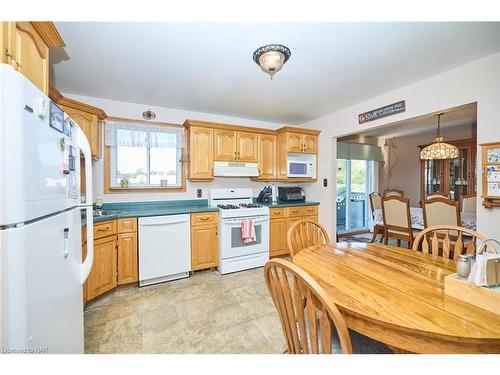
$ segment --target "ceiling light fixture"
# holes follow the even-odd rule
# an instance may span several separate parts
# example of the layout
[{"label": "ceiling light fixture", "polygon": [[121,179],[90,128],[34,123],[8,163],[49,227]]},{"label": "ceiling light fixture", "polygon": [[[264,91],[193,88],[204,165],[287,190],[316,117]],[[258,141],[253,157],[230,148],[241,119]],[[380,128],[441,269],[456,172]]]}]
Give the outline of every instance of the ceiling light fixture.
[{"label": "ceiling light fixture", "polygon": [[287,62],[291,55],[290,49],[284,45],[276,44],[271,44],[258,48],[253,54],[253,59],[260,67],[265,73],[269,74],[272,80],[274,74],[276,74],[283,66]]},{"label": "ceiling light fixture", "polygon": [[437,135],[433,143],[421,150],[420,154],[420,158],[424,160],[436,160],[453,159],[459,157],[459,151],[457,147],[448,143],[443,142],[445,138],[440,135],[440,118],[444,113],[436,114],[438,121]]}]

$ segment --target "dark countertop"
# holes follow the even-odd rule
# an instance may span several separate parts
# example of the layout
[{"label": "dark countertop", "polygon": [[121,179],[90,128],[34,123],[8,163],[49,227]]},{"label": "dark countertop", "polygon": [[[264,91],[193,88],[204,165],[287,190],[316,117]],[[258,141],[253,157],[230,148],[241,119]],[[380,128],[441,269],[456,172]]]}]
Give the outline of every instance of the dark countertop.
[{"label": "dark countertop", "polygon": [[[123,218],[137,217],[160,216],[167,215],[186,214],[202,212],[219,212],[218,208],[208,207],[208,200],[204,199],[197,199],[193,200],[179,200],[165,201],[143,202],[107,203],[104,204],[102,210],[108,210],[121,211],[120,213],[116,213],[94,217],[94,223]],[[274,203],[259,203],[270,208],[279,208],[303,206],[314,205],[319,205],[319,202],[306,201],[292,202],[279,201]],[[85,225],[85,220],[82,218],[82,226]]]},{"label": "dark countertop", "polygon": [[187,214],[201,212],[218,212],[219,208],[209,207],[207,199],[198,199],[196,200],[185,200],[165,201],[143,202],[109,203],[105,203],[102,209],[105,210],[122,211],[119,213],[114,213],[109,215],[95,216],[94,219],[94,223],[123,218],[138,217],[157,216],[183,214]]},{"label": "dark countertop", "polygon": [[259,202],[260,205],[266,206],[270,208],[283,208],[287,207],[308,206],[315,206],[320,204],[319,202],[309,201],[280,201],[276,202],[270,203],[265,203]]}]

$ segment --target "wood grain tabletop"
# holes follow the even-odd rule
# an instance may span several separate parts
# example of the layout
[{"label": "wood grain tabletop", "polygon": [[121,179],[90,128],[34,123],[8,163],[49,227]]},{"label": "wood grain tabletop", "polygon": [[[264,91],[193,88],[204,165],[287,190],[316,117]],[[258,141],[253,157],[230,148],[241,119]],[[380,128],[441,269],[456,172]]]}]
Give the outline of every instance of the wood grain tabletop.
[{"label": "wood grain tabletop", "polygon": [[419,353],[500,353],[500,316],[448,296],[444,294],[444,277],[455,272],[455,264],[453,260],[446,260],[406,249],[375,243],[337,243],[339,244],[314,246],[301,251],[293,258],[293,262],[311,274],[329,294],[343,314],[349,327],[359,332],[400,350]]}]

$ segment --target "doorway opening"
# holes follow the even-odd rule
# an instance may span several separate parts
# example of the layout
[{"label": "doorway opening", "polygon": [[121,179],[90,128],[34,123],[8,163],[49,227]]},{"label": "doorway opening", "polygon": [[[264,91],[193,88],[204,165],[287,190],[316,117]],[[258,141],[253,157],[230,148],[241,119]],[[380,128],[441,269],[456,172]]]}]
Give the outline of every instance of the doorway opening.
[{"label": "doorway opening", "polygon": [[462,226],[475,230],[476,217],[477,165],[476,161],[477,149],[477,109],[476,102],[438,112],[443,114],[441,118],[442,135],[446,138],[445,142],[455,145],[459,150],[459,157],[454,159],[438,160],[420,160],[420,150],[432,143],[436,135],[437,125],[435,112],[368,130],[359,133],[337,138],[336,205],[336,230],[341,240],[369,242],[374,224],[383,225],[381,209],[373,210],[370,205],[369,193],[376,192],[383,196],[386,190],[401,190],[404,197],[409,199],[412,228],[419,230],[424,228],[422,208],[422,202],[431,195],[437,193],[450,200],[459,202]]}]

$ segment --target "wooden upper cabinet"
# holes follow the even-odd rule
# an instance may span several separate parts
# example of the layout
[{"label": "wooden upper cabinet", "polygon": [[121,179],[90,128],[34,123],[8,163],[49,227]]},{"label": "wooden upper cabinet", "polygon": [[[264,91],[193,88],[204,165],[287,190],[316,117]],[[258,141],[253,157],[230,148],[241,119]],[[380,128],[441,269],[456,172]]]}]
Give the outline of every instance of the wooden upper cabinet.
[{"label": "wooden upper cabinet", "polygon": [[[289,152],[317,154],[318,150],[318,137],[320,131],[304,128],[285,126],[276,130],[235,125],[229,125],[212,122],[187,119],[183,125],[188,131],[188,147],[190,171],[188,175],[190,180],[213,180],[213,161],[258,163],[259,177],[252,177],[253,180],[269,181],[273,180],[303,182],[310,182],[315,180],[305,178],[300,180],[296,178],[292,179],[287,177],[287,161]],[[211,152],[206,149],[212,144]]]},{"label": "wooden upper cabinet", "polygon": [[188,127],[188,141],[189,179],[196,180],[208,180],[213,179],[214,141],[214,129],[202,127]]},{"label": "wooden upper cabinet", "polygon": [[59,105],[64,112],[68,114],[80,127],[83,131],[86,136],[91,148],[92,159],[99,159],[102,154],[100,142],[101,142],[100,122],[98,120],[97,115],[61,105]]},{"label": "wooden upper cabinet", "polygon": [[92,157],[93,160],[99,160],[102,156],[102,145],[103,121],[108,117],[102,109],[65,97],[51,84],[49,84],[49,96],[70,118],[76,122],[85,134],[90,145]]},{"label": "wooden upper cabinet", "polygon": [[293,152],[298,153],[302,152],[303,146],[303,136],[302,134],[294,133],[289,133],[287,137],[287,151],[289,152]]},{"label": "wooden upper cabinet", "polygon": [[316,135],[312,135],[304,134],[303,137],[303,146],[304,144],[303,152],[306,153],[317,153],[318,151],[318,136]]},{"label": "wooden upper cabinet", "polygon": [[220,129],[215,129],[215,133],[214,160],[221,161],[257,162],[258,154],[257,156],[258,148],[258,134],[249,132]]},{"label": "wooden upper cabinet", "polygon": [[51,22],[17,22],[2,22],[0,28],[0,40],[2,55],[1,62],[12,65],[15,69],[24,75],[42,91],[47,95],[49,91],[49,48],[64,47],[64,42]]},{"label": "wooden upper cabinet", "polygon": [[316,135],[305,134],[293,133],[288,133],[287,138],[287,151],[295,153],[317,153],[318,149],[317,144],[318,146],[318,136]]},{"label": "wooden upper cabinet", "polygon": [[258,134],[258,151],[259,179],[268,180],[276,179],[276,136],[268,134]]},{"label": "wooden upper cabinet", "polygon": [[230,130],[219,129],[215,129],[214,138],[215,138],[214,153],[214,160],[221,161],[235,161],[237,157],[237,132]]},{"label": "wooden upper cabinet", "polygon": [[236,148],[237,155],[237,161],[246,162],[251,162],[255,163],[258,159],[258,134],[254,133],[247,132],[243,132],[237,131],[237,150]]}]

